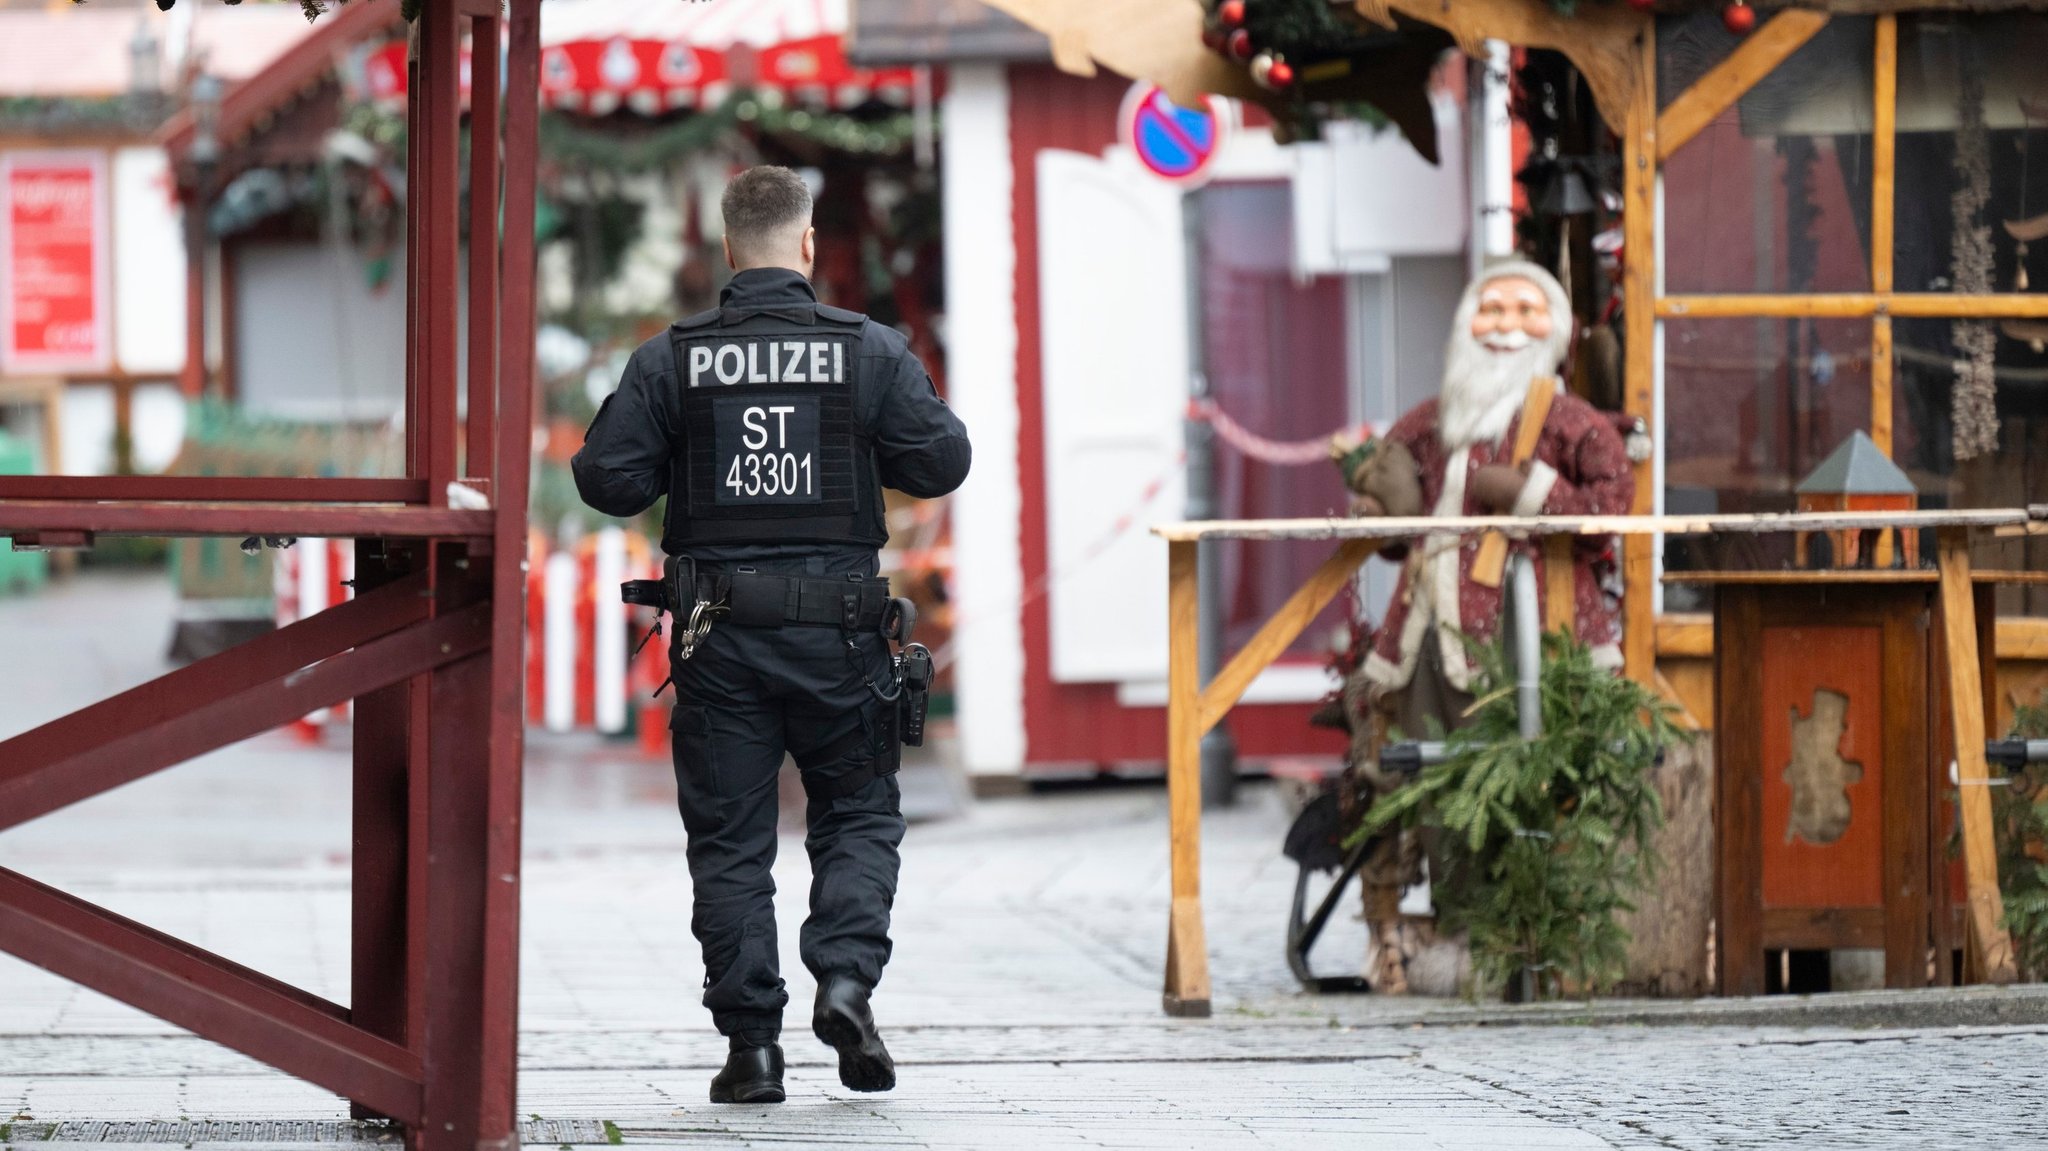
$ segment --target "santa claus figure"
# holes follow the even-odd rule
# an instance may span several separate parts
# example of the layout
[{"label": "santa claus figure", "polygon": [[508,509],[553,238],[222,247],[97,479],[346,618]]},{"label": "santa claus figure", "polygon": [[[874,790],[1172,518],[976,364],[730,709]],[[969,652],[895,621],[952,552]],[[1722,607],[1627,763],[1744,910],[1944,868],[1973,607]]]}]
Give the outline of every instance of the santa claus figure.
[{"label": "santa claus figure", "polygon": [[[1368,465],[1350,470],[1359,515],[1609,515],[1629,512],[1635,490],[1630,454],[1612,416],[1563,390],[1556,374],[1569,346],[1572,317],[1564,291],[1551,273],[1529,262],[1511,261],[1493,265],[1465,291],[1456,316],[1440,395],[1403,415],[1387,434]],[[1400,580],[1370,651],[1347,681],[1346,705],[1355,732],[1353,764],[1368,789],[1381,795],[1406,781],[1377,768],[1376,731],[1390,722],[1411,739],[1459,727],[1471,703],[1474,671],[1466,642],[1493,643],[1501,627],[1506,581],[1474,575],[1483,537],[1444,533],[1404,541],[1381,552],[1403,563]],[[1600,663],[1621,667],[1619,606],[1603,588],[1609,541],[1581,537],[1546,549],[1533,540],[1511,545],[1531,557],[1539,581],[1569,579],[1573,619],[1544,621],[1545,631],[1569,626]],[[1410,959],[1427,948],[1427,926],[1401,920],[1397,908],[1404,887],[1418,880],[1422,845],[1388,836],[1362,873],[1375,953],[1367,970],[1378,991],[1405,990]],[[1514,458],[1522,418],[1538,388],[1550,391],[1540,435],[1527,459]],[[1394,460],[1414,480],[1386,473]],[[1547,572],[1545,565],[1565,562],[1572,570]]]}]

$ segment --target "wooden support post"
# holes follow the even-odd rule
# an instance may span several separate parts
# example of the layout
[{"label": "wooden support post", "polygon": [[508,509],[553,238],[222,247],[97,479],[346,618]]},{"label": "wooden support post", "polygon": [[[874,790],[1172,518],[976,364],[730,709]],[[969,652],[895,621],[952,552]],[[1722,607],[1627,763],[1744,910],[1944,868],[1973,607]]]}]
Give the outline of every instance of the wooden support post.
[{"label": "wooden support post", "polygon": [[[1875,29],[1871,278],[1874,293],[1890,293],[1894,286],[1894,233],[1896,149],[1897,16],[1888,14],[1877,17]],[[1892,319],[1887,313],[1872,318],[1870,438],[1888,458],[1893,452],[1893,385],[1894,371]],[[1894,561],[1896,531],[1880,532],[1873,560],[1875,567],[1888,568]]]},{"label": "wooden support post", "polygon": [[1206,1018],[1210,1013],[1210,988],[1200,894],[1200,690],[1198,656],[1198,542],[1190,540],[1169,543],[1169,696],[1168,779],[1171,849],[1171,905],[1163,1003],[1167,1015]]},{"label": "wooden support post", "polygon": [[1561,631],[1576,637],[1576,577],[1574,559],[1575,538],[1566,534],[1543,537],[1542,544],[1545,576],[1544,585],[1544,605],[1542,630],[1548,632]]},{"label": "wooden support post", "polygon": [[[1771,18],[1669,105],[1656,120],[1657,161],[1666,160],[1811,39],[1830,19],[1825,13],[1787,8]],[[1654,106],[1654,86],[1650,87],[1650,100]],[[1643,98],[1639,87],[1636,98]]]},{"label": "wooden support post", "polygon": [[2010,983],[2016,978],[2013,949],[2003,921],[1985,753],[1985,711],[1976,616],[1971,577],[1968,530],[1951,528],[1939,531],[1941,603],[1959,794],[1958,799],[1967,890],[1970,953],[1979,964],[1978,975],[1985,982]]},{"label": "wooden support post", "polygon": [[[1654,30],[1641,31],[1635,45],[1636,74],[1624,132],[1624,404],[1626,412],[1639,418],[1655,434],[1658,424],[1655,400],[1655,360],[1657,280],[1656,257],[1657,166],[1659,131],[1656,103]],[[1623,650],[1626,675],[1640,684],[1651,685],[1655,674],[1654,620],[1656,588],[1653,576],[1656,536],[1630,536],[1623,542],[1624,618]],[[1647,460],[1635,467],[1634,514],[1647,514],[1655,507],[1654,470]]]}]

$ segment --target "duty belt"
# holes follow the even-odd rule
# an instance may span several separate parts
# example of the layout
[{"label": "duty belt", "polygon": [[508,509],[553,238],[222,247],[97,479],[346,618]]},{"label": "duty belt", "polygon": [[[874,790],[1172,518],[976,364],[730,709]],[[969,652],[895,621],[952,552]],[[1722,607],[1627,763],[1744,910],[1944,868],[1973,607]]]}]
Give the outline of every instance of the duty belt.
[{"label": "duty belt", "polygon": [[[729,572],[700,572],[689,557],[669,557],[663,579],[627,581],[621,586],[623,602],[656,608],[677,617],[677,632],[672,648],[673,658],[687,661],[716,621],[743,627],[818,626],[838,628],[844,635],[850,661],[870,692],[888,706],[884,712],[903,744],[922,746],[929,690],[936,671],[928,649],[912,641],[918,611],[909,599],[890,597],[887,582],[852,573],[837,579],[764,574],[742,565]],[[858,668],[854,635],[872,629],[902,649],[892,659],[889,688],[879,688]],[[659,618],[639,647],[661,633]]]},{"label": "duty belt", "polygon": [[850,574],[836,579],[759,573],[746,566],[719,572],[700,571],[689,557],[668,557],[664,580],[627,581],[621,589],[626,602],[664,609],[678,618],[685,654],[715,621],[743,627],[816,626],[858,631],[883,628],[893,609],[887,582]]}]

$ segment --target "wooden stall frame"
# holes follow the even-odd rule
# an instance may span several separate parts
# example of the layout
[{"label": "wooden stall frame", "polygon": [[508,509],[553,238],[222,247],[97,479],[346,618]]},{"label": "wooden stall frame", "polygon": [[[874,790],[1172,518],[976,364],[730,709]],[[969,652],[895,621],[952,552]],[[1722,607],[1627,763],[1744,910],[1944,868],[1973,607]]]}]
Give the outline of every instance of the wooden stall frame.
[{"label": "wooden stall frame", "polygon": [[[1973,581],[2002,573],[1972,572],[1968,548],[1973,531],[2026,530],[2048,520],[2048,508],[1870,513],[1846,512],[1728,515],[1395,517],[1173,522],[1152,528],[1169,546],[1168,604],[1169,636],[1168,771],[1171,886],[1163,1006],[1169,1016],[1207,1017],[1213,1004],[1200,890],[1200,738],[1238,703],[1250,683],[1288,647],[1379,546],[1419,536],[1497,532],[1519,539],[1580,535],[1644,538],[1666,535],[1860,530],[1881,527],[1938,530],[1942,612],[1947,656],[1949,699],[1955,716],[1953,749],[1963,785],[1959,804],[1970,912],[1968,933],[1975,974],[1986,982],[2008,982],[2015,977],[2011,944],[2002,923],[1984,751],[1983,691]],[[1200,603],[1197,555],[1202,540],[1335,540],[1337,549],[1205,686],[1197,662]],[[1642,641],[1654,645],[1654,630]]]}]

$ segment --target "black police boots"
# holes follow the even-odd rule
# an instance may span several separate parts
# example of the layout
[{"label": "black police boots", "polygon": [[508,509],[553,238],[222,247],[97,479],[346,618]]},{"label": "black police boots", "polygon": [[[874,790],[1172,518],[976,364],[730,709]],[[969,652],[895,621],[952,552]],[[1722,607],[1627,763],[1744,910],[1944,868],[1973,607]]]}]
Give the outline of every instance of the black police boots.
[{"label": "black police boots", "polygon": [[785,1100],[783,1051],[774,1042],[763,1046],[746,1045],[739,1037],[733,1037],[726,1065],[711,1082],[710,1102],[731,1104],[780,1103]]},{"label": "black police boots", "polygon": [[869,989],[848,976],[834,975],[821,980],[815,1004],[813,1026],[817,1038],[838,1051],[841,1084],[852,1090],[864,1092],[888,1091],[896,1085],[893,1062],[877,1031],[869,1005]]}]

